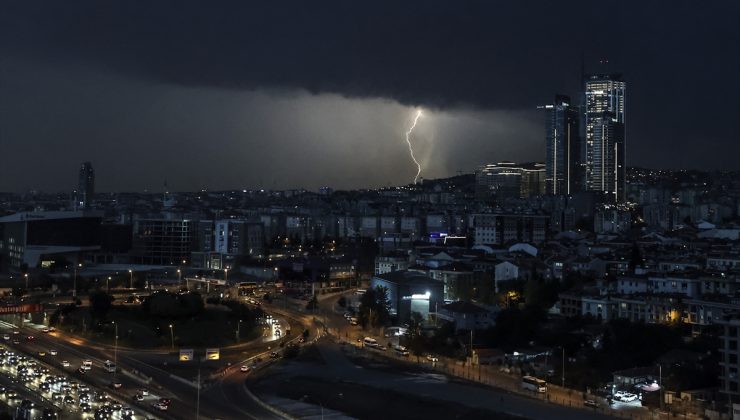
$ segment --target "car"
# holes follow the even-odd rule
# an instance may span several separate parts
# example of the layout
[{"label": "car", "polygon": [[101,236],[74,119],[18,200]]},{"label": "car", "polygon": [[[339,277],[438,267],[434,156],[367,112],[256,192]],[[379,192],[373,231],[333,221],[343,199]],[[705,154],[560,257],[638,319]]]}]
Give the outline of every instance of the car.
[{"label": "car", "polygon": [[13,335],[19,335],[20,333],[20,331],[16,329],[14,330],[13,331]]},{"label": "car", "polygon": [[81,374],[86,374],[87,370],[85,369],[83,368],[85,367],[81,367],[76,371]]},{"label": "car", "polygon": [[[71,396],[65,396],[63,399],[64,404],[70,405],[75,403],[73,402],[75,402],[73,397]],[[81,400],[82,402],[82,399]]]},{"label": "car", "polygon": [[46,356],[46,352],[44,351],[39,351],[38,354],[39,357],[44,357]]},{"label": "car", "polygon": [[243,365],[240,367],[240,371],[243,372],[248,372],[250,369],[251,368],[247,365]]},{"label": "car", "polygon": [[131,416],[134,414],[134,410],[130,407],[123,407],[121,410],[121,415],[124,416]]},{"label": "car", "polygon": [[584,406],[591,407],[595,408],[598,407],[598,403],[595,400],[591,399],[587,399],[589,400],[584,400]]},{"label": "car", "polygon": [[66,368],[70,367],[70,362],[66,360],[63,360],[61,363],[62,366]]},{"label": "car", "polygon": [[118,389],[122,388],[122,383],[117,381],[110,383],[110,387],[114,389]]},{"label": "car", "polygon": [[160,398],[159,401],[160,404],[163,404],[168,406],[168,408],[171,404],[171,399],[167,398]]},{"label": "car", "polygon": [[629,393],[625,393],[621,398],[621,400],[625,402],[629,402],[633,401],[637,399],[637,395]]},{"label": "car", "polygon": [[3,337],[4,340],[6,341],[10,340],[10,335],[6,334],[4,334]]},{"label": "car", "polygon": [[153,407],[161,411],[166,411],[169,407],[165,404],[163,404],[159,402],[152,404]]},{"label": "car", "polygon": [[54,410],[50,408],[44,408],[42,414],[42,419],[47,420],[54,420],[58,419],[58,417]]},{"label": "car", "polygon": [[49,349],[49,354],[52,356],[56,356],[58,355],[58,351],[54,349],[50,350]]},{"label": "car", "polygon": [[133,396],[134,400],[140,402],[144,400],[144,396],[142,394],[138,393]]},{"label": "car", "polygon": [[142,388],[138,390],[139,393],[144,396],[148,396],[150,394],[148,389],[144,388]]},{"label": "car", "polygon": [[17,340],[13,340],[13,344],[17,345],[20,344],[19,340],[15,339]]},{"label": "car", "polygon": [[79,407],[80,407],[80,410],[87,413],[87,412],[91,412],[92,408],[89,403],[84,402],[86,403],[81,403]]},{"label": "car", "polygon": [[43,334],[44,333],[47,333],[47,335],[50,331],[50,329],[45,327],[45,328],[42,329]]},{"label": "car", "polygon": [[32,335],[30,335],[26,337],[26,340],[29,341],[29,342],[34,340],[36,338]]},{"label": "car", "polygon": [[275,359],[279,358],[279,357],[278,353],[274,352],[270,352],[270,358]]}]

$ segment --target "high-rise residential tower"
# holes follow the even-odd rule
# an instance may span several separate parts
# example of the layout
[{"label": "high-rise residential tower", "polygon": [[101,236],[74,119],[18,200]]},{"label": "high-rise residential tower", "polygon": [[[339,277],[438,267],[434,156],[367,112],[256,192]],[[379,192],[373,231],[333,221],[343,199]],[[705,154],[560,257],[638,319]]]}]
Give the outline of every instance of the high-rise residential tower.
[{"label": "high-rise residential tower", "polygon": [[83,162],[79,171],[79,181],[77,193],[77,207],[83,209],[91,208],[94,193],[95,175],[91,162]]},{"label": "high-rise residential tower", "polygon": [[539,107],[546,110],[546,131],[545,135],[546,147],[546,157],[545,161],[546,171],[545,185],[547,194],[558,195],[569,195],[581,190],[583,185],[581,159],[582,147],[579,126],[580,115],[577,107],[572,104],[569,97],[564,95],[556,95],[554,104]]},{"label": "high-rise residential tower", "polygon": [[603,192],[616,202],[624,201],[625,187],[626,151],[625,146],[626,138],[625,99],[626,85],[620,74],[596,74],[585,77],[585,170],[586,186],[588,190]]}]

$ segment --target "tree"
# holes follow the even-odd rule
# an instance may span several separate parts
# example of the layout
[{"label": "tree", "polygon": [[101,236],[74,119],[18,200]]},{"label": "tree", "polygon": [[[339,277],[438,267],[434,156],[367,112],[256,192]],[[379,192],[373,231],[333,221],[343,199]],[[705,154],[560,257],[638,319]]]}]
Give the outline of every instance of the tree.
[{"label": "tree", "polygon": [[114,300],[113,296],[110,295],[105,292],[99,290],[92,292],[89,296],[90,310],[91,318],[99,320],[104,320],[111,307]]},{"label": "tree", "polygon": [[364,328],[369,324],[373,326],[385,325],[390,319],[390,303],[388,299],[388,293],[387,288],[380,286],[368,289],[362,296],[360,300],[360,306],[358,316],[359,323]]},{"label": "tree", "polygon": [[413,312],[409,321],[409,326],[406,331],[406,337],[409,349],[416,357],[418,362],[426,346],[425,339],[422,331],[423,321],[422,315],[418,312]]}]

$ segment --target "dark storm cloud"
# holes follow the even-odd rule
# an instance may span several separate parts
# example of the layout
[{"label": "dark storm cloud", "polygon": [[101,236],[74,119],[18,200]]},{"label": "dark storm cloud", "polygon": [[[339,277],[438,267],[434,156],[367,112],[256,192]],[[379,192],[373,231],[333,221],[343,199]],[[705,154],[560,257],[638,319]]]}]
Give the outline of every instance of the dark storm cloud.
[{"label": "dark storm cloud", "polygon": [[[33,1],[3,2],[0,11],[0,60],[19,60],[61,73],[76,66],[90,67],[92,72],[118,74],[121,81],[107,80],[106,92],[141,88],[140,95],[151,95],[156,86],[214,89],[237,93],[251,90],[332,94],[353,98],[386,98],[407,105],[459,112],[471,109],[530,113],[514,117],[521,125],[505,117],[513,140],[533,135],[537,117],[532,110],[559,92],[574,94],[578,91],[582,54],[588,71],[621,70],[628,81],[628,138],[630,163],[655,166],[734,167],[740,148],[734,123],[739,111],[740,85],[733,83],[740,71],[740,3],[733,1],[693,2],[595,1],[392,1],[257,2],[131,1]],[[473,141],[452,147],[434,149],[437,155],[448,152],[445,167],[472,165],[473,161],[457,158],[479,142]],[[177,144],[177,135],[159,126],[158,141]],[[4,104],[6,122],[27,108]],[[218,117],[193,103],[192,110],[202,119]],[[90,121],[90,130],[106,137],[103,122]],[[89,112],[71,101],[67,112],[81,114]],[[70,141],[61,122],[56,135]],[[49,86],[49,101],[62,101],[52,96],[60,90]],[[3,140],[12,152],[17,137]],[[610,59],[604,68],[596,64],[602,56]],[[33,75],[17,74],[18,79],[30,81]],[[111,94],[100,101],[116,101],[118,96]],[[529,159],[542,159],[539,149]],[[542,143],[539,135],[528,144]],[[322,127],[330,133],[330,123]]]}]

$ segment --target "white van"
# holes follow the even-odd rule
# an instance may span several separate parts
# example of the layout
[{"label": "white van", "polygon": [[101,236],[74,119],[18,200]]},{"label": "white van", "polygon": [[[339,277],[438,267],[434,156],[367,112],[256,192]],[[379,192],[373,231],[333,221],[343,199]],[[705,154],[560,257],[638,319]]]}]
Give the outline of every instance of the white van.
[{"label": "white van", "polygon": [[363,340],[364,345],[368,347],[374,347],[374,348],[378,347],[378,345],[377,340],[374,339],[370,337],[365,337]]}]

